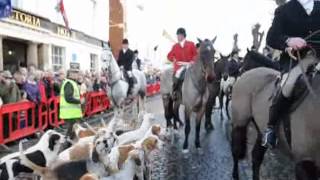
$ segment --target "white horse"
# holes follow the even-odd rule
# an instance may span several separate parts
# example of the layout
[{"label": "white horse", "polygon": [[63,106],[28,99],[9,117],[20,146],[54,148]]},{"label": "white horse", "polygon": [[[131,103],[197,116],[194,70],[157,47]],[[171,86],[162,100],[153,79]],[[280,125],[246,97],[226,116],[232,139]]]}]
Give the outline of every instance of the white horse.
[{"label": "white horse", "polygon": [[[113,105],[117,108],[123,109],[125,105],[126,100],[128,99],[127,94],[129,86],[128,82],[124,81],[123,74],[118,65],[110,49],[104,49],[104,52],[102,57],[103,63],[103,69],[107,71],[109,80],[108,82],[109,86],[108,94],[112,101]],[[139,97],[138,102],[138,106],[140,112],[140,110],[145,111],[145,99],[147,83],[146,78],[144,73],[136,69],[133,69],[132,72],[137,81],[134,85],[132,91],[133,98],[134,97]]]}]

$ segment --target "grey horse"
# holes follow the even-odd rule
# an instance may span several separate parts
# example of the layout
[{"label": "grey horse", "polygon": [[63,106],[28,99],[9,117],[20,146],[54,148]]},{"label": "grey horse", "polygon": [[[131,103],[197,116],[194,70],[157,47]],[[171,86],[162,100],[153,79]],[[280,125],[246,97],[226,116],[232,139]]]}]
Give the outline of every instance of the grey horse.
[{"label": "grey horse", "polygon": [[[215,50],[213,46],[215,40],[211,41],[207,39],[203,41],[199,40],[200,42],[200,52],[195,63],[190,65],[186,70],[185,77],[182,87],[182,92],[179,96],[177,101],[173,102],[171,95],[172,79],[173,74],[172,69],[167,69],[162,73],[161,84],[162,88],[161,89],[162,96],[164,101],[165,113],[166,118],[171,116],[176,120],[173,122],[180,122],[179,114],[179,110],[180,104],[185,105],[185,140],[183,146],[183,152],[188,152],[188,139],[190,131],[190,117],[192,112],[196,112],[196,138],[195,142],[196,148],[200,148],[200,131],[201,121],[205,112],[210,92],[209,91],[209,84],[213,82],[215,78],[214,67],[214,60]],[[171,123],[167,120],[167,125],[171,125]]]}]

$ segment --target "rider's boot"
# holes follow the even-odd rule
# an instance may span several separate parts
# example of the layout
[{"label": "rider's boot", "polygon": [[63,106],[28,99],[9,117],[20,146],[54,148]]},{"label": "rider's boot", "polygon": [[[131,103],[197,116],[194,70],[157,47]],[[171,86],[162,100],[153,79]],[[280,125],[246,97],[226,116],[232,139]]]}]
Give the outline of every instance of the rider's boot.
[{"label": "rider's boot", "polygon": [[129,85],[127,95],[128,97],[132,95],[133,85],[134,87],[134,82],[133,77],[129,77],[128,79],[128,83]]},{"label": "rider's boot", "polygon": [[174,101],[176,101],[178,99],[178,95],[180,90],[180,87],[182,83],[182,80],[180,78],[174,77],[173,78],[173,83],[172,96]]},{"label": "rider's boot", "polygon": [[290,106],[290,100],[281,93],[283,92],[280,92],[274,99],[269,111],[269,118],[268,127],[265,132],[264,135],[263,141],[262,142],[262,146],[266,147],[275,148],[277,141],[276,130],[280,120],[285,113],[288,113]]}]

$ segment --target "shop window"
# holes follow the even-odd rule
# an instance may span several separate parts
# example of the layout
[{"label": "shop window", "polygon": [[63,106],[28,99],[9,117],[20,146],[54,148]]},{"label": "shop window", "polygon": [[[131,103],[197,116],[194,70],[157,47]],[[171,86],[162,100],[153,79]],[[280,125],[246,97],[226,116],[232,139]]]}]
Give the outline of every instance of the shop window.
[{"label": "shop window", "polygon": [[52,67],[53,71],[57,72],[58,71],[63,68],[65,60],[65,48],[60,47],[56,46],[52,46]]},{"label": "shop window", "polygon": [[97,64],[98,56],[95,54],[90,54],[90,68],[91,72],[96,72],[97,70]]}]

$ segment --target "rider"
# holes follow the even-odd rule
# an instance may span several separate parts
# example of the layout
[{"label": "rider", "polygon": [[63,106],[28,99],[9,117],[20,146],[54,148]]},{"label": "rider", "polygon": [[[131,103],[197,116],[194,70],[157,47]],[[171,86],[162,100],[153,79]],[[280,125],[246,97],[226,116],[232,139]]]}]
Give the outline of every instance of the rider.
[{"label": "rider", "polygon": [[197,51],[196,47],[194,43],[186,40],[186,30],[183,28],[179,28],[176,33],[177,35],[178,43],[175,44],[172,48],[167,57],[169,61],[173,62],[174,63],[174,67],[173,88],[173,98],[177,100],[177,95],[179,91],[181,85],[182,85],[184,73],[185,70],[187,65],[195,61],[197,55]]},{"label": "rider", "polygon": [[131,92],[133,88],[134,82],[132,71],[132,66],[134,59],[134,52],[130,49],[129,48],[129,44],[128,39],[123,39],[122,44],[122,48],[119,53],[118,59],[118,63],[119,67],[123,67],[124,69],[124,73],[125,75],[128,80],[129,86],[127,94],[130,95],[133,93]]},{"label": "rider", "polygon": [[[296,50],[303,50],[306,46],[310,46],[316,49],[319,55],[319,44],[317,48],[316,40],[319,43],[320,38],[319,33],[313,36],[313,33],[320,29],[320,0],[314,0],[306,1],[304,0],[292,0],[276,9],[272,26],[268,32],[267,43],[272,48],[284,51],[289,49]],[[302,73],[301,68],[297,67],[298,62],[293,60],[291,64],[291,60],[287,51],[281,55],[280,61],[281,71],[285,74],[283,74],[281,86],[282,86],[281,90],[274,99],[270,108],[268,127],[266,131],[262,145],[266,147],[270,147],[274,148],[277,142],[275,130],[280,118],[288,112],[292,101],[292,92],[296,84],[297,80]],[[312,34],[312,38],[306,41],[304,38]],[[305,60],[300,62],[308,66],[312,63],[307,64]],[[290,70],[290,64],[293,69]],[[288,76],[289,70],[291,75]]]}]

